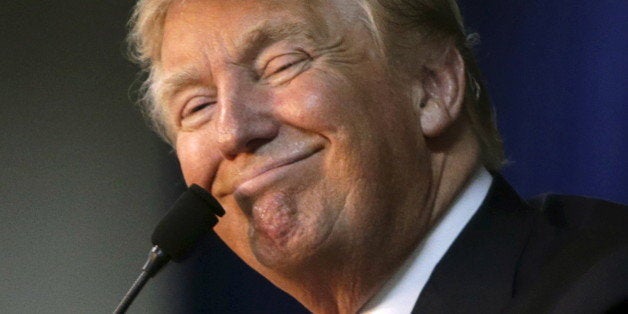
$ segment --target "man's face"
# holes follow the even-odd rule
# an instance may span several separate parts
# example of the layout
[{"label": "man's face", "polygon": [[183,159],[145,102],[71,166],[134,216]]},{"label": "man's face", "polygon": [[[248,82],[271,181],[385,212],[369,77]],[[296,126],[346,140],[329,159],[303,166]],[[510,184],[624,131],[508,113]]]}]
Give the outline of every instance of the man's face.
[{"label": "man's face", "polygon": [[382,250],[408,250],[417,240],[417,226],[424,224],[429,215],[420,210],[426,197],[430,179],[427,153],[410,93],[404,86],[394,82],[365,25],[359,8],[351,1],[190,1],[176,2],[168,12],[159,67],[159,87],[186,182],[198,184],[208,189],[226,209],[226,214],[214,230],[246,262],[264,274],[272,277],[272,270],[292,270],[314,265],[325,267],[367,258],[378,259]]}]

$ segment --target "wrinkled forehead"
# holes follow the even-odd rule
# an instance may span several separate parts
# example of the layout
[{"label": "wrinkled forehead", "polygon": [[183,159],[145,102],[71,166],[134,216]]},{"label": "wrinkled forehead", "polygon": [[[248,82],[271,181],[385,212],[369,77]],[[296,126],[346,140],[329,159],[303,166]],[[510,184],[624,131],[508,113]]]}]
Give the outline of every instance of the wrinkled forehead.
[{"label": "wrinkled forehead", "polygon": [[164,23],[164,40],[170,36],[175,38],[183,34],[171,34],[173,29],[182,29],[186,32],[213,30],[214,36],[230,40],[229,44],[240,44],[249,39],[244,35],[251,35],[252,32],[265,26],[271,26],[276,29],[281,24],[299,25],[304,31],[322,33],[326,32],[331,28],[339,30],[355,24],[359,15],[359,7],[356,0],[215,0],[176,0],[169,6]]},{"label": "wrinkled forehead", "polygon": [[279,29],[280,25],[298,25],[305,31],[309,28],[318,28],[317,32],[322,31],[324,26],[312,4],[302,1],[287,1],[282,5],[277,1],[261,0],[257,1],[227,0],[180,0],[172,4],[167,13],[164,23],[163,43],[161,48],[162,56],[164,52],[176,49],[180,43],[192,38],[198,43],[204,42],[212,49],[231,49],[242,46],[263,30],[268,28]]},{"label": "wrinkled forehead", "polygon": [[356,25],[363,15],[355,0],[179,0],[175,0],[168,8],[163,25],[163,29],[159,60],[154,60],[153,69],[157,78],[163,78],[161,74],[178,65],[192,54],[198,54],[199,48],[211,54],[218,52],[234,63],[246,61],[246,51],[255,51],[256,46],[263,46],[265,41],[276,42],[283,39],[301,37],[313,41],[327,42],[330,38],[343,37],[356,30]]},{"label": "wrinkled forehead", "polygon": [[242,55],[251,50],[255,50],[253,45],[263,45],[265,41],[277,41],[291,37],[304,37],[314,41],[319,40],[323,41],[331,37],[342,37],[355,28],[356,20],[359,14],[359,8],[353,0],[175,0],[169,6],[164,20],[158,60],[153,60],[153,69],[157,77],[167,69],[174,67],[191,54],[197,54],[199,47],[210,53],[220,51],[221,56],[228,55],[232,62],[246,61]]}]

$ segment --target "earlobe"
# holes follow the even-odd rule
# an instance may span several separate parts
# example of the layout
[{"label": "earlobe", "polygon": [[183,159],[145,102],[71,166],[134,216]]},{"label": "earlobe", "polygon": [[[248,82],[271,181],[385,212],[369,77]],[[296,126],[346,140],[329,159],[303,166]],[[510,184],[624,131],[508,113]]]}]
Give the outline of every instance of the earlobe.
[{"label": "earlobe", "polygon": [[448,111],[445,107],[440,105],[437,101],[430,100],[422,104],[423,106],[421,110],[421,126],[424,136],[429,137],[436,137],[442,133],[450,125],[451,125],[454,119],[450,115]]},{"label": "earlobe", "polygon": [[425,65],[425,71],[421,84],[424,93],[419,105],[420,115],[420,120],[422,131],[425,137],[437,137],[449,128],[461,115],[464,97],[465,85],[465,77],[464,62],[460,54],[456,48],[451,46],[440,56],[431,62]]}]

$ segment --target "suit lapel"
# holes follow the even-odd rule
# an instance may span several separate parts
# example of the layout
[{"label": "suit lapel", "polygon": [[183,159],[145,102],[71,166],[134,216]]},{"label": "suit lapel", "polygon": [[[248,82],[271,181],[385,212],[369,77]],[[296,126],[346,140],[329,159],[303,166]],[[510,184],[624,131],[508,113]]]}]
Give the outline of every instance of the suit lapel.
[{"label": "suit lapel", "polygon": [[481,207],[454,242],[445,255],[437,265],[417,301],[413,313],[455,313],[474,312],[491,313],[500,312],[512,297],[515,277],[519,259],[530,234],[533,212],[500,175],[494,175],[494,179],[488,194]]}]

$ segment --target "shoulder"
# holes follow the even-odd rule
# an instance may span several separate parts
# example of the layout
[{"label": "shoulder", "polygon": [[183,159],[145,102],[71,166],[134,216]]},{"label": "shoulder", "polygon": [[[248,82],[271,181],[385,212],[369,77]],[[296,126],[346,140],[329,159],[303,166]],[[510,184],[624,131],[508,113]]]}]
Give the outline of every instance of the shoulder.
[{"label": "shoulder", "polygon": [[588,231],[610,233],[616,233],[624,236],[628,235],[628,229],[626,224],[628,221],[628,206],[603,200],[579,196],[567,195],[545,194],[528,200],[528,204],[539,211],[543,220],[542,222],[549,224],[559,229]]},{"label": "shoulder", "polygon": [[547,194],[532,199],[528,202],[535,212],[535,217],[532,221],[530,236],[520,259],[520,266],[515,283],[515,304],[513,312],[598,312],[607,310],[625,301],[628,296],[628,230],[628,206],[586,197]]}]

